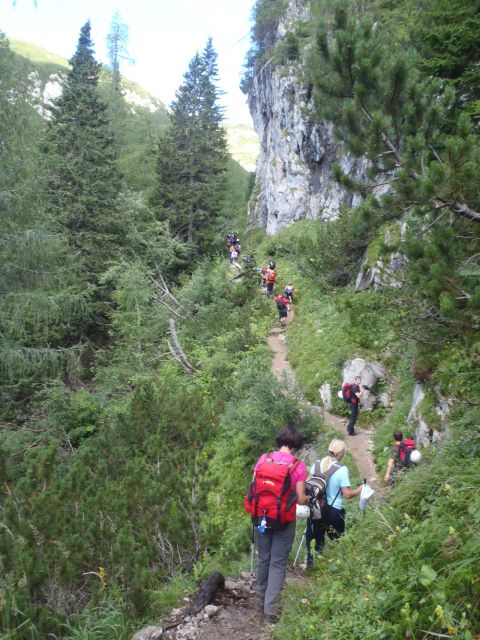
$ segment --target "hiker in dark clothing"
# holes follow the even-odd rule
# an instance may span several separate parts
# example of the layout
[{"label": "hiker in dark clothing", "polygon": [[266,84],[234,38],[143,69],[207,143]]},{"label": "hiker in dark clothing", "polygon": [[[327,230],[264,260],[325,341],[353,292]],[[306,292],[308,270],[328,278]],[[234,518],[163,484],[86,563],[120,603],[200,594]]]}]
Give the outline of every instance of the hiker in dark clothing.
[{"label": "hiker in dark clothing", "polygon": [[354,383],[351,387],[351,398],[350,402],[351,408],[351,414],[349,422],[347,428],[348,435],[352,436],[357,435],[354,428],[357,420],[359,408],[360,399],[363,395],[363,391],[361,387],[361,381],[360,376],[356,376]]},{"label": "hiker in dark clothing", "polygon": [[285,326],[288,317],[288,313],[287,300],[284,296],[276,296],[275,300],[279,314],[279,321],[282,326]]},{"label": "hiker in dark clothing", "polygon": [[403,439],[403,434],[399,429],[393,432],[394,443],[390,450],[390,454],[384,478],[384,483],[389,483],[394,475],[400,475],[406,468],[410,466],[410,458],[416,446],[415,440],[409,439]]}]

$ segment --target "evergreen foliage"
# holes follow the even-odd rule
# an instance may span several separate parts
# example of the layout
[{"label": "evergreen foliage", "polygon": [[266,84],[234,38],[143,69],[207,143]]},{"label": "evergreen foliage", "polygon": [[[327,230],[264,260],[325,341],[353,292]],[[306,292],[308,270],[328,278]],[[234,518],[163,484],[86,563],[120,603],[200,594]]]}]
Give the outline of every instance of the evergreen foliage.
[{"label": "evergreen foliage", "polygon": [[78,268],[66,238],[43,212],[44,208],[43,196],[45,184],[41,160],[36,141],[43,131],[43,124],[35,110],[30,96],[33,92],[27,68],[11,52],[5,38],[1,35],[0,42],[0,115],[1,160],[0,189],[1,234],[0,245],[0,383],[3,419],[12,419],[12,402],[29,396],[34,385],[67,368],[75,368],[80,348],[74,345],[73,338],[88,316],[89,288],[80,288],[78,284]]},{"label": "evergreen foliage", "polygon": [[100,99],[98,85],[100,67],[93,57],[93,45],[90,35],[90,25],[88,21],[81,29],[77,49],[71,60],[72,67],[68,74],[62,93],[52,108],[52,118],[49,125],[45,147],[50,167],[48,195],[48,209],[62,229],[66,230],[71,244],[79,253],[88,279],[96,279],[107,261],[111,259],[125,241],[125,230],[118,216],[118,197],[121,181],[116,164],[116,156],[105,104]]},{"label": "evergreen foliage", "polygon": [[[480,170],[480,146],[467,114],[458,114],[451,108],[455,99],[452,90],[421,76],[415,51],[400,52],[391,46],[391,34],[365,17],[350,14],[342,3],[336,9],[330,33],[326,25],[320,25],[317,34],[317,45],[309,64],[318,112],[336,122],[338,135],[355,155],[365,155],[370,161],[369,180],[359,185],[335,166],[335,177],[345,186],[366,196],[356,215],[360,222],[356,234],[371,238],[385,220],[394,218],[407,221],[410,238],[405,250],[410,259],[410,276],[413,284],[421,284],[416,290],[431,322],[446,323],[461,332],[478,322],[478,287],[475,279],[463,276],[462,265],[476,263],[476,234],[471,225],[480,222],[480,193],[478,189]],[[379,184],[389,186],[385,196],[376,195]]]},{"label": "evergreen foliage", "polygon": [[191,61],[171,108],[171,127],[159,143],[157,159],[157,178],[151,201],[159,219],[169,221],[174,234],[188,244],[191,251],[196,250],[199,255],[203,255],[216,244],[215,235],[219,232],[223,205],[227,156],[225,131],[222,126],[223,115],[222,109],[218,103],[219,91],[215,84],[218,74],[216,61],[217,55],[210,39],[201,55],[197,53]]}]

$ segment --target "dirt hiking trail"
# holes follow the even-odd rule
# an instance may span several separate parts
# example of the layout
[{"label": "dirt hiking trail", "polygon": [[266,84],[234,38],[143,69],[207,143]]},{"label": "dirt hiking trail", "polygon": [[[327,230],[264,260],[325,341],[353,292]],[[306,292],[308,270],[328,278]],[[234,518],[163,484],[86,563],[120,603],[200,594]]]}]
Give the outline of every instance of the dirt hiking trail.
[{"label": "dirt hiking trail", "polygon": [[[172,628],[168,629],[168,618],[164,619],[164,627],[148,627],[136,633],[131,640],[267,640],[271,637],[274,627],[265,623],[261,612],[257,608],[256,595],[250,591],[250,573],[243,571],[238,577],[225,579],[225,589],[217,591],[210,604],[195,615],[182,617],[182,609],[175,609],[170,612],[170,616],[181,616],[183,622]],[[362,477],[367,479],[377,492],[377,496],[383,494],[378,480],[371,452],[373,444],[371,431],[359,430],[357,436],[349,437],[346,432],[346,420],[327,412],[321,407],[307,402],[301,398],[295,374],[288,360],[288,352],[286,344],[286,332],[288,325],[294,319],[294,308],[292,304],[289,314],[287,326],[278,326],[272,329],[268,337],[268,343],[273,353],[271,368],[273,375],[284,387],[284,393],[292,394],[311,409],[323,415],[325,423],[339,432],[339,437],[344,439]],[[314,442],[303,451],[301,457],[308,467],[325,454]],[[303,564],[297,570],[288,569],[286,580],[287,584],[306,582]],[[183,598],[187,609],[192,598]],[[299,543],[297,538],[294,547]]]},{"label": "dirt hiking trail", "polygon": [[[382,492],[380,484],[373,460],[372,451],[373,447],[372,432],[368,430],[357,430],[357,436],[348,436],[346,429],[347,421],[335,415],[325,411],[322,407],[305,402],[312,409],[322,414],[326,424],[339,432],[339,437],[346,442],[347,450],[352,456],[362,478],[366,478],[370,485],[376,490],[377,494]],[[288,360],[288,352],[286,344],[286,329],[278,327],[271,330],[267,341],[274,354],[271,367],[274,377],[280,382],[286,381],[291,384],[297,386],[295,374]],[[307,451],[306,464],[312,463],[311,457],[312,453],[311,448]],[[322,458],[326,452],[317,451],[313,458]],[[288,323],[292,322],[294,315],[293,306],[289,314]]]}]

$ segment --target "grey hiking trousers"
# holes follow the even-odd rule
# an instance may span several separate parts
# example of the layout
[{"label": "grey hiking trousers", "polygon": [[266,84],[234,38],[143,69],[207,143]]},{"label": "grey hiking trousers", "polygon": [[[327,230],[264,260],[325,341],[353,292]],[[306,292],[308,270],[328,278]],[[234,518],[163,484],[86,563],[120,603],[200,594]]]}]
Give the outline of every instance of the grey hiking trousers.
[{"label": "grey hiking trousers", "polygon": [[283,531],[267,531],[263,534],[259,533],[257,528],[255,532],[258,554],[257,581],[257,590],[263,604],[265,614],[275,614],[285,577],[288,557],[294,542],[296,522],[292,521]]}]

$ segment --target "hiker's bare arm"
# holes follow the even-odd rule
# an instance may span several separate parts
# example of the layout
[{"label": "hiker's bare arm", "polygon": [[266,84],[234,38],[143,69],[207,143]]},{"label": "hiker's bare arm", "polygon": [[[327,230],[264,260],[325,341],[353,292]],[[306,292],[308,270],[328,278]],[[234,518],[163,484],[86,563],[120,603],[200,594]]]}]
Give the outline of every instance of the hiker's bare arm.
[{"label": "hiker's bare arm", "polygon": [[360,486],[353,490],[349,487],[342,487],[342,493],[343,497],[348,500],[353,498],[357,496],[361,493],[362,488],[361,484]]},{"label": "hiker's bare arm", "polygon": [[310,500],[310,498],[306,495],[305,491],[306,483],[305,481],[301,481],[296,483],[297,502],[301,505],[305,505],[309,504]]},{"label": "hiker's bare arm", "polygon": [[390,458],[387,464],[387,468],[384,479],[385,482],[389,482],[390,478],[391,478],[391,474],[395,465],[395,460],[394,458]]}]

